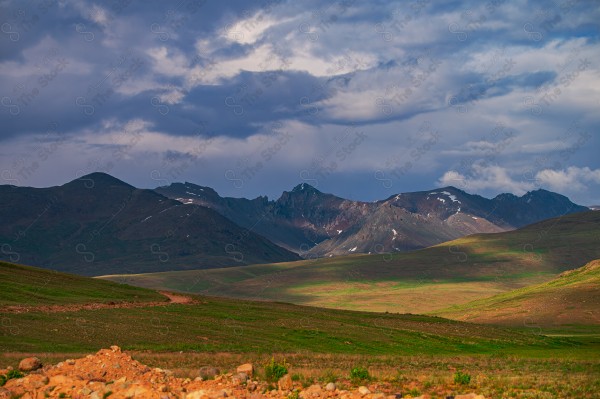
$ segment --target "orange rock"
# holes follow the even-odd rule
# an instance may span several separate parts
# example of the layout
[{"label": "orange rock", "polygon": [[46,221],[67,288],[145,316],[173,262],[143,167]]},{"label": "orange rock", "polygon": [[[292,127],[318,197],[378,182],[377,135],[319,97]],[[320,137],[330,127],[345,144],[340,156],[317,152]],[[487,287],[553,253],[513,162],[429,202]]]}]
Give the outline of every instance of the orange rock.
[{"label": "orange rock", "polygon": [[293,383],[291,378],[289,374],[286,374],[278,380],[278,386],[280,391],[288,391],[293,389]]},{"label": "orange rock", "polygon": [[42,367],[42,363],[39,358],[35,357],[24,358],[19,364],[19,367],[18,367],[20,371],[27,372],[33,371],[41,368]]},{"label": "orange rock", "polygon": [[237,372],[240,373],[244,373],[250,377],[252,377],[254,368],[253,369],[253,364],[249,363],[247,363],[237,367]]}]

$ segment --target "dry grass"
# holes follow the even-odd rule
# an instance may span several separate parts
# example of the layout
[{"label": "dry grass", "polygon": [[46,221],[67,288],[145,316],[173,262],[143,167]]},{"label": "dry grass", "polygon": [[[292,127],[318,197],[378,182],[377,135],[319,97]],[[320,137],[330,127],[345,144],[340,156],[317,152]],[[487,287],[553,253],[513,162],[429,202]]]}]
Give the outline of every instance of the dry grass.
[{"label": "dry grass", "polygon": [[[313,383],[324,383],[334,380],[340,387],[349,387],[353,385],[349,377],[350,368],[357,366],[366,366],[373,379],[365,383],[379,390],[390,393],[403,393],[405,398],[409,392],[431,395],[435,398],[443,398],[447,395],[460,393],[477,392],[493,398],[597,398],[600,391],[600,360],[535,359],[495,356],[467,356],[445,357],[421,356],[377,356],[299,353],[301,354],[276,354],[275,359],[281,361],[285,359],[289,365],[291,374],[305,385]],[[271,354],[201,353],[177,353],[134,352],[132,357],[150,366],[171,369],[180,377],[196,377],[200,366],[211,365],[220,368],[223,373],[234,371],[236,366],[249,361],[254,363],[261,379],[262,368],[271,358]],[[46,362],[56,362],[86,354],[37,354]],[[0,361],[4,365],[14,365],[26,354],[14,353],[0,354]],[[454,373],[459,370],[473,376],[469,385],[454,384]]]}]

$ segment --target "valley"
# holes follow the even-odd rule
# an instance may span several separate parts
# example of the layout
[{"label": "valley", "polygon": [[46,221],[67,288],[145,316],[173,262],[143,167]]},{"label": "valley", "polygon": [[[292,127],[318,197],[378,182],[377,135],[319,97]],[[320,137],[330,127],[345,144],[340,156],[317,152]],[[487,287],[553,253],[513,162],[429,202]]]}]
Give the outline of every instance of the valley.
[{"label": "valley", "polygon": [[149,288],[163,288],[181,291],[249,299],[281,301],[330,308],[401,313],[427,313],[550,280],[560,273],[600,257],[600,212],[589,211],[547,220],[512,231],[493,234],[481,234],[469,236],[417,251],[372,255],[354,255],[315,259],[284,263],[206,270],[127,275],[115,275],[101,277],[116,281]]}]

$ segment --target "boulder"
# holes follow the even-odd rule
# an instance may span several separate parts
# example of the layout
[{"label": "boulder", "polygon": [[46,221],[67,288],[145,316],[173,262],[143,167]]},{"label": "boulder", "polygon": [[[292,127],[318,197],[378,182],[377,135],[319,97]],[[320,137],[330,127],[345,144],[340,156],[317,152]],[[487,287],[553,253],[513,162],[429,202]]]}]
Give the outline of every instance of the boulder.
[{"label": "boulder", "polygon": [[28,372],[33,371],[39,369],[43,366],[41,361],[39,358],[35,357],[30,357],[22,360],[19,364],[19,370],[24,372]]},{"label": "boulder", "polygon": [[249,377],[248,376],[246,373],[237,373],[232,376],[232,383],[235,385],[239,385],[247,382]]},{"label": "boulder", "polygon": [[293,389],[293,383],[291,378],[289,374],[286,374],[278,380],[278,386],[280,391],[288,391],[292,389]]},{"label": "boulder", "polygon": [[253,369],[253,364],[249,363],[245,363],[247,364],[243,364],[237,367],[237,373],[245,373],[247,376],[252,377],[254,368]]},{"label": "boulder", "polygon": [[325,390],[331,392],[336,390],[336,386],[335,383],[331,382],[330,382],[325,386]]}]

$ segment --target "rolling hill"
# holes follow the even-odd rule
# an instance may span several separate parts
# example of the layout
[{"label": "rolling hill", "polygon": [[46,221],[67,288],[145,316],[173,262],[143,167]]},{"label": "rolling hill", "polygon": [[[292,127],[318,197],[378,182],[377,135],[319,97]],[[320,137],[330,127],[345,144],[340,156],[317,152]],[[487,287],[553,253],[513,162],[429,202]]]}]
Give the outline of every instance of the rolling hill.
[{"label": "rolling hill", "polygon": [[442,316],[465,321],[517,326],[534,325],[545,327],[559,327],[567,325],[600,325],[600,260],[595,260],[580,268],[564,272],[557,277],[548,282],[511,291],[488,298],[449,308],[435,313]]},{"label": "rolling hill", "polygon": [[93,173],[57,187],[39,188],[0,186],[0,240],[2,244],[1,259],[85,275],[95,275],[111,273],[127,273],[219,267],[257,263],[286,261],[300,259],[297,255],[277,246],[261,236],[238,226],[218,213],[208,208],[169,199],[151,190],[138,189],[104,173]]},{"label": "rolling hill", "polygon": [[117,302],[137,302],[164,301],[165,297],[155,291],[121,284],[64,273],[4,262],[0,262],[0,306],[29,305],[53,305],[87,303]]},{"label": "rolling hill", "polygon": [[512,231],[492,234],[476,234],[428,248],[410,252],[370,255],[353,255],[276,264],[192,271],[110,276],[106,278],[144,287],[160,288],[239,298],[283,301],[300,304],[345,309],[421,313],[439,310],[455,304],[461,304],[530,285],[548,281],[560,273],[600,257],[600,212],[589,211],[547,220]]},{"label": "rolling hill", "polygon": [[[497,327],[465,323],[436,317],[411,315],[381,314],[323,309],[280,303],[270,303],[195,296],[196,303],[167,303],[163,305],[131,308],[105,308],[89,310],[49,311],[30,309],[26,312],[6,312],[6,307],[0,307],[0,316],[4,322],[0,325],[0,352],[55,352],[95,350],[112,345],[118,345],[128,349],[170,350],[227,351],[265,353],[279,352],[284,353],[296,352],[374,354],[457,354],[532,351],[545,351],[564,348],[565,341]],[[151,291],[78,276],[73,276],[30,267],[2,264],[0,268],[3,278],[2,304],[30,304],[52,298],[64,305],[71,303],[97,302],[100,296],[104,300],[120,301],[130,295],[138,295],[137,301],[148,302],[156,299]]]},{"label": "rolling hill", "polygon": [[519,197],[509,194],[502,194],[492,199],[469,194],[454,187],[448,187],[427,191],[397,194],[383,201],[369,202],[353,201],[324,193],[305,183],[297,185],[290,191],[285,191],[276,201],[269,201],[265,196],[252,199],[222,197],[213,189],[185,182],[157,188],[156,191],[170,198],[211,208],[240,225],[257,232],[277,244],[308,258],[333,256],[357,253],[382,253],[420,249],[471,234],[497,232],[514,229],[542,220],[566,214],[590,210],[585,207],[574,204],[564,196],[544,190],[536,190]]}]

